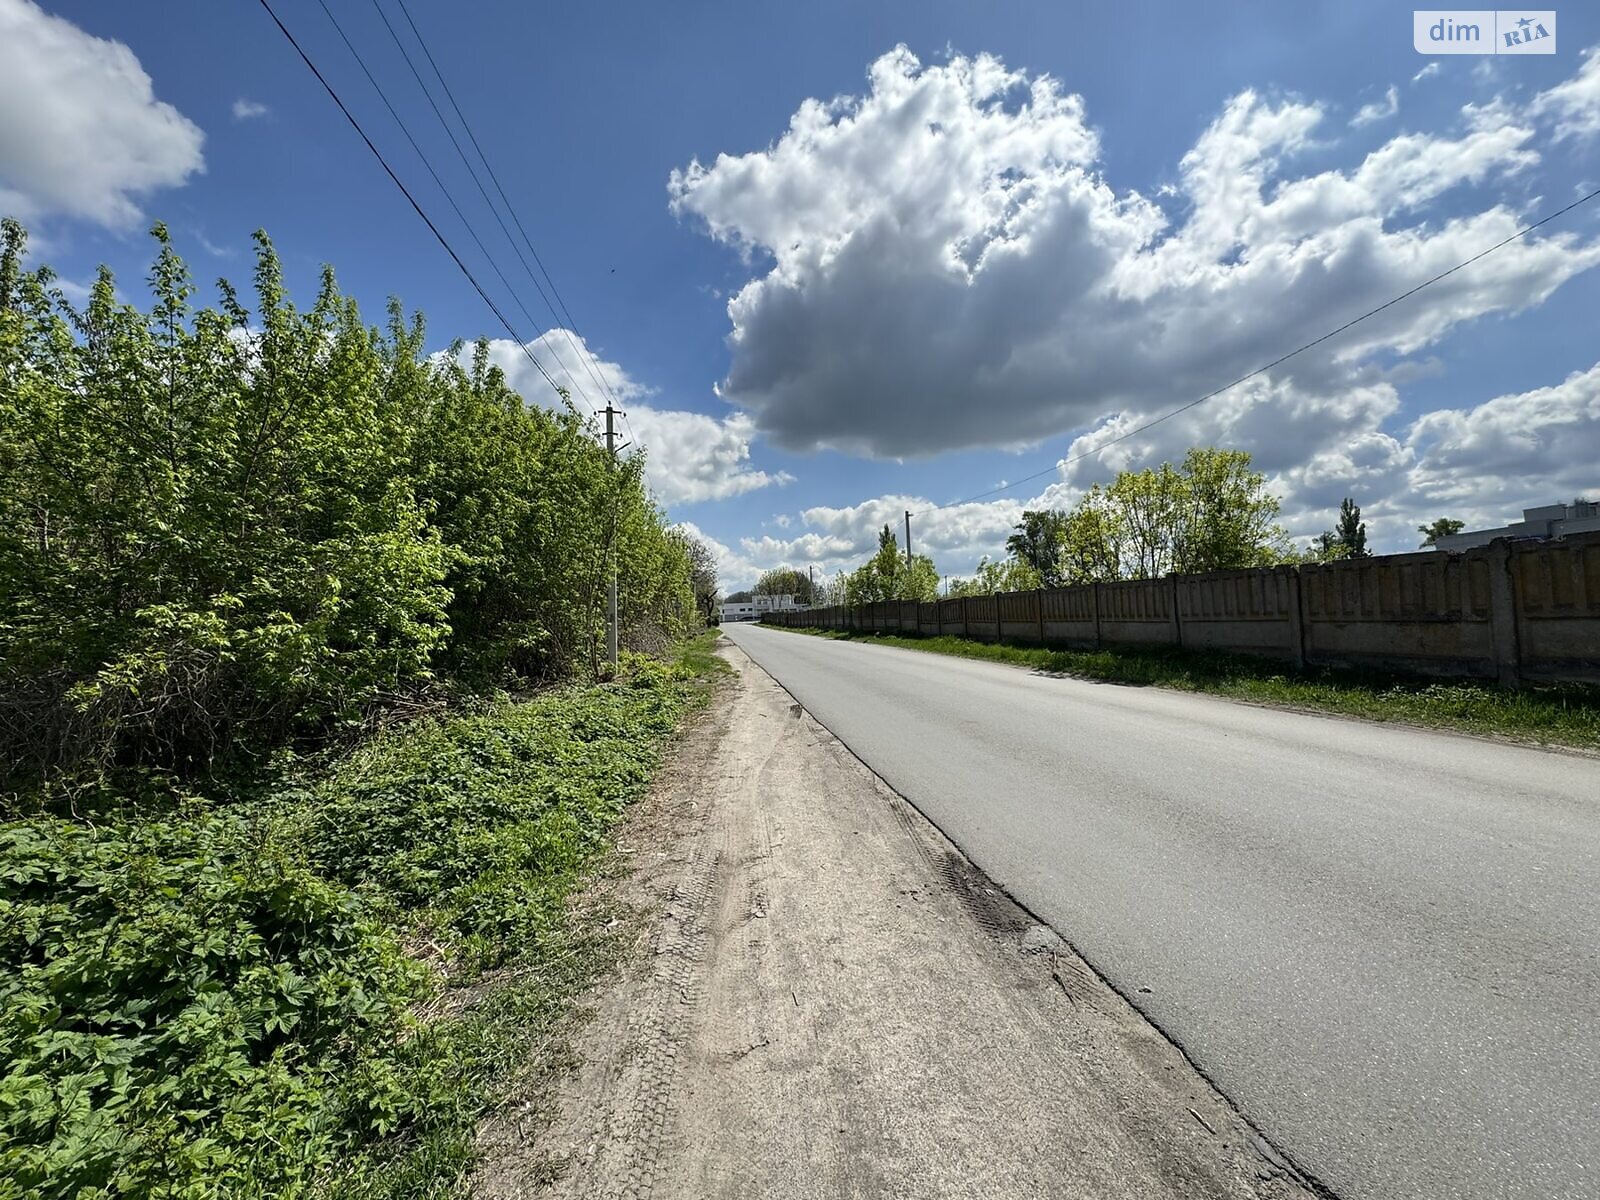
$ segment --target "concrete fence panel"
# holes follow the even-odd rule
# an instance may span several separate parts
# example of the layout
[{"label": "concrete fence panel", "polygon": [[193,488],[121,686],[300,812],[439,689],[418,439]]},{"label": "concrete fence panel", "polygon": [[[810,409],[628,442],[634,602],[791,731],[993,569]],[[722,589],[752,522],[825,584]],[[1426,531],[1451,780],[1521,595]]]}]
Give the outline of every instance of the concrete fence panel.
[{"label": "concrete fence panel", "polygon": [[1043,640],[1048,644],[1056,644],[1079,648],[1097,648],[1099,644],[1099,620],[1096,584],[1065,588],[1047,589],[1039,593],[1043,628]]},{"label": "concrete fence panel", "polygon": [[1005,639],[1076,647],[1169,645],[1273,656],[1297,663],[1373,668],[1492,679],[1511,686],[1524,680],[1600,682],[1600,533],[1586,533],[1546,542],[1496,542],[1460,553],[1424,552],[1344,562],[1128,581],[919,603],[896,601],[774,614],[761,618],[772,625],[948,635],[990,641]]},{"label": "concrete fence panel", "polygon": [[900,623],[899,627],[902,632],[915,636],[920,633],[920,604],[915,601],[904,601],[899,604]]},{"label": "concrete fence panel", "polygon": [[1111,582],[1100,585],[1100,627],[1102,641],[1108,644],[1135,645],[1177,645],[1179,640],[1174,614],[1174,583],[1168,579]]},{"label": "concrete fence panel", "polygon": [[1039,602],[1040,592],[1034,591],[999,594],[995,596],[999,638],[1003,640],[1029,642],[1042,644],[1044,640],[1042,613]]},{"label": "concrete fence panel", "polygon": [[939,601],[938,620],[941,633],[946,636],[963,637],[967,636],[966,631],[965,602],[964,598],[950,598]]},{"label": "concrete fence panel", "polygon": [[966,636],[973,639],[992,642],[1000,640],[998,606],[998,598],[994,594],[989,596],[967,597],[963,599],[965,610]]},{"label": "concrete fence panel", "polygon": [[1600,535],[1587,535],[1550,542],[1511,545],[1508,565],[1512,581],[1517,657],[1521,674],[1533,679],[1555,679],[1600,682]]},{"label": "concrete fence panel", "polygon": [[1428,552],[1313,565],[1300,568],[1303,632],[1306,661],[1323,665],[1376,667],[1426,673],[1496,677],[1493,632],[1491,628],[1491,559],[1494,546],[1458,555]]},{"label": "concrete fence panel", "polygon": [[1240,570],[1177,578],[1176,585],[1179,636],[1184,647],[1251,653],[1298,661],[1302,652],[1299,637],[1297,576],[1293,567],[1264,570]]}]

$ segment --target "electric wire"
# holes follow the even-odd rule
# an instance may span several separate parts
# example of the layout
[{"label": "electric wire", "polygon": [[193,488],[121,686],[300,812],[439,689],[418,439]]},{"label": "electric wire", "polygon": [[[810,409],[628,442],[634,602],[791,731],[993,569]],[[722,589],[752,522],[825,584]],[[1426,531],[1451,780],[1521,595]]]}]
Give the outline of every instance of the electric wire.
[{"label": "electric wire", "polygon": [[1561,208],[1522,228],[1498,242],[1322,335],[1222,386],[1079,454],[1060,459],[1049,467],[964,499],[932,506],[912,515],[917,516],[974,502],[1057,472],[1079,461],[1096,456],[1113,446],[1200,405],[1246,382],[1323,343],[1516,241],[1544,225],[1570,212],[1600,196],[1600,188],[1596,188]]},{"label": "electric wire", "polygon": [[318,81],[392,181],[474,289],[500,322],[539,373],[561,398],[563,403],[577,415],[577,411],[566,394],[531,353],[508,319],[396,173],[350,110],[272,7],[270,0],[259,0],[260,4],[298,55]]},{"label": "electric wire", "polygon": [[[378,0],[372,0],[374,9],[447,137],[514,254],[557,325],[560,319],[533,273],[500,213],[489,196],[477,172],[408,51]],[[547,336],[538,320],[534,318],[513,289],[518,306],[541,340]],[[573,388],[593,414],[597,407],[578,379],[569,372]],[[337,28],[338,22],[329,9],[326,0],[318,1]],[[502,281],[510,291],[510,285],[501,274]],[[359,56],[352,45],[351,52]],[[349,39],[345,37],[346,45],[350,45]],[[373,87],[379,88],[374,80]]]},{"label": "electric wire", "polygon": [[397,6],[483,168],[506,213],[514,224],[548,288],[542,287],[487,194],[479,178],[380,5],[380,0],[372,0],[373,4],[424,92],[484,199],[495,214],[500,227],[573,353],[582,363],[586,372],[621,417],[631,442],[641,451],[645,448],[617,392],[598,368],[598,363],[559,289],[544,263],[475,132],[459,103],[428,43],[414,19],[405,0],[396,0]]},{"label": "electric wire", "polygon": [[[587,350],[587,343],[508,197],[489,159],[462,110],[420,30],[412,17],[405,0],[395,0],[418,44],[421,48],[450,105],[484,167],[495,190],[544,279],[560,310],[559,318],[536,278],[534,283],[574,352],[582,359],[591,377],[609,397],[612,404],[620,408],[620,399],[604,376],[595,369],[593,353]],[[573,342],[574,334],[583,344],[582,348]],[[524,268],[533,277],[526,260],[522,260]]]},{"label": "electric wire", "polygon": [[[542,330],[505,276],[448,188],[354,45],[326,3],[320,3],[323,11],[380,99],[482,255],[486,259],[522,314],[541,337]],[[553,384],[551,376],[541,368],[541,373]],[[524,351],[538,365],[536,359],[524,347]],[[520,343],[522,338],[512,335]]]}]

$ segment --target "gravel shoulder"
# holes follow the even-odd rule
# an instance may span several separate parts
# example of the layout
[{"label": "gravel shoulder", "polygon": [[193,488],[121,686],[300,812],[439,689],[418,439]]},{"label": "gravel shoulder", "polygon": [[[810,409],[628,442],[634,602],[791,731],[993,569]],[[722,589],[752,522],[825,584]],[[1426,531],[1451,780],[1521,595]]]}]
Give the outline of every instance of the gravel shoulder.
[{"label": "gravel shoulder", "polygon": [[578,1035],[579,1061],[546,1114],[500,1117],[483,1130],[475,1197],[587,1197],[1293,1197],[1313,1193],[1169,1042],[1055,936],[1001,894],[936,829],[878,779],[736,646],[720,648],[737,674],[621,831],[620,848],[636,865],[622,897],[641,914],[635,948],[622,969],[587,999],[592,1018]]}]

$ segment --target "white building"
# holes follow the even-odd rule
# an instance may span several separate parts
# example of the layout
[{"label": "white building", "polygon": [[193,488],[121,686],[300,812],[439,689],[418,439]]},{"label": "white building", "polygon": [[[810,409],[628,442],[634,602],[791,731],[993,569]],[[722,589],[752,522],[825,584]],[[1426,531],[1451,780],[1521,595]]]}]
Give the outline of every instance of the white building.
[{"label": "white building", "polygon": [[751,601],[743,602],[724,602],[720,608],[720,618],[722,622],[759,620],[762,615],[768,612],[788,611],[805,607],[797,602],[796,596],[792,594],[780,595],[755,595]]},{"label": "white building", "polygon": [[1502,527],[1464,532],[1440,537],[1434,546],[1441,551],[1461,551],[1487,544],[1497,538],[1522,538],[1549,539],[1577,533],[1600,531],[1600,502],[1579,500],[1572,504],[1553,504],[1524,510],[1522,521]]}]

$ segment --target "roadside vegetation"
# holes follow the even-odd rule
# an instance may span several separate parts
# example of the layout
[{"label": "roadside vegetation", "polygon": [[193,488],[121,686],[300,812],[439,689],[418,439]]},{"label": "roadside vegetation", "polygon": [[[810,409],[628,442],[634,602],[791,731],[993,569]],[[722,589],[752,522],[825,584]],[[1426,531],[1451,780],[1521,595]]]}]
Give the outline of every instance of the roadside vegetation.
[{"label": "roadside vegetation", "polygon": [[[310,310],[291,305],[270,243],[259,238],[253,314],[223,282],[217,308],[194,310],[190,277],[159,226],[149,312],[127,303],[104,272],[81,311],[54,289],[48,269],[24,269],[22,229],[8,221],[0,247],[0,1198],[421,1197],[460,1194],[481,1114],[557,1059],[569,1000],[615,951],[572,901],[608,848],[608,829],[643,790],[673,730],[706,693],[714,634],[695,637],[713,585],[705,551],[667,524],[642,484],[639,462],[612,464],[576,413],[527,405],[489,362],[487,345],[426,355],[422,323],[392,307],[387,330],[368,328],[328,273]],[[599,659],[605,562],[615,548],[621,582],[624,661],[614,679]]]},{"label": "roadside vegetation", "polygon": [[1074,651],[1006,643],[996,644],[946,636],[920,637],[833,630],[786,629],[790,632],[839,640],[865,641],[923,651],[1003,663],[1103,682],[1159,687],[1384,722],[1395,722],[1600,752],[1600,689],[1573,686],[1507,690],[1475,683],[1420,679],[1416,677],[1315,668],[1297,672],[1277,662],[1247,656],[1157,648]]}]

